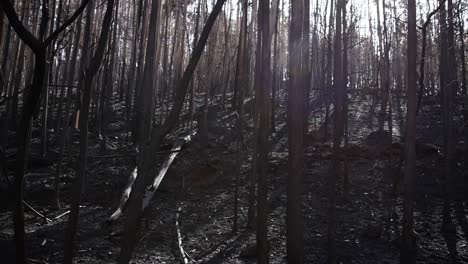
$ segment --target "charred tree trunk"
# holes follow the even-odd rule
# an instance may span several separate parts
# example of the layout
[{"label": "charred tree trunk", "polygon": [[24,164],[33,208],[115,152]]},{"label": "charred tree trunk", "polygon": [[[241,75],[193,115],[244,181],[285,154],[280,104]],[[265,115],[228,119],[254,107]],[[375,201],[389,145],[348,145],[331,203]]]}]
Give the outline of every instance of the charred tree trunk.
[{"label": "charred tree trunk", "polygon": [[273,10],[275,11],[273,23],[274,31],[274,37],[273,60],[272,84],[271,103],[271,113],[270,111],[271,117],[270,125],[273,133],[276,131],[275,124],[275,120],[276,98],[276,94],[278,93],[280,80],[279,68],[278,63],[279,65],[279,30],[278,32],[280,14],[279,1],[280,0],[276,0],[276,5]]},{"label": "charred tree trunk", "polygon": [[79,209],[83,187],[85,181],[88,153],[88,126],[90,102],[91,88],[94,77],[98,71],[103,58],[111,25],[112,16],[114,5],[114,0],[108,0],[98,44],[96,51],[89,64],[85,72],[82,73],[80,84],[78,86],[83,92],[83,100],[81,104],[80,111],[79,125],[80,133],[80,144],[78,164],[77,178],[74,184],[72,192],[72,201],[67,229],[65,236],[66,238],[65,243],[63,263],[65,264],[69,264],[73,263],[73,258],[74,240],[78,224]]},{"label": "charred tree trunk", "polygon": [[[221,10],[225,0],[218,0],[214,6],[212,11],[201,33],[200,38],[194,50],[182,77],[176,88],[175,95],[175,101],[170,113],[162,125],[157,129],[151,130],[152,125],[151,118],[152,111],[147,111],[142,123],[148,131],[141,135],[147,136],[146,140],[142,141],[140,155],[138,159],[139,175],[135,181],[128,203],[127,219],[124,229],[124,237],[118,263],[129,263],[133,249],[135,246],[139,231],[139,223],[142,213],[142,201],[145,188],[145,183],[150,171],[152,165],[150,158],[160,147],[160,145],[165,137],[175,126],[180,114],[189,83],[204,49],[210,32]],[[151,8],[150,25],[156,26],[155,30],[151,30],[148,39],[147,61],[145,63],[145,85],[153,84],[152,78],[154,59],[156,51],[156,42],[158,34],[158,24],[160,9],[159,1],[153,0]],[[151,96],[145,96],[146,100],[145,107],[152,108]],[[152,93],[153,89],[149,86],[148,92]]]},{"label": "charred tree trunk", "polygon": [[258,138],[258,174],[257,217],[257,257],[258,263],[269,263],[268,237],[267,204],[268,179],[267,178],[268,156],[270,127],[269,120],[270,116],[269,112],[270,108],[270,94],[271,72],[270,68],[271,54],[271,38],[269,22],[269,0],[259,0],[258,19],[257,53],[259,65],[256,65],[256,70],[255,74],[259,76],[256,91],[257,92],[256,99],[259,107],[258,112],[259,123],[257,132]]},{"label": "charred tree trunk", "polygon": [[238,129],[237,158],[236,156],[237,162],[236,167],[234,199],[234,214],[233,231],[235,234],[238,230],[239,192],[240,177],[242,158],[243,133],[244,111],[244,91],[247,84],[247,72],[246,72],[248,60],[246,47],[247,41],[247,18],[248,14],[247,10],[248,6],[247,0],[242,1],[242,16],[238,50],[236,68],[235,91],[236,89],[238,99],[234,100],[237,104],[236,108],[239,116],[237,125]]},{"label": "charred tree trunk", "polygon": [[150,25],[147,43],[147,50],[143,74],[143,86],[141,91],[140,106],[141,111],[139,114],[141,115],[137,138],[140,150],[140,154],[138,158],[138,176],[135,182],[135,187],[129,197],[129,206],[127,220],[124,227],[124,239],[122,243],[121,251],[119,256],[118,263],[129,263],[131,259],[131,255],[135,246],[137,237],[139,230],[139,222],[142,210],[142,200],[145,187],[146,179],[148,177],[151,161],[150,143],[153,113],[153,97],[154,93],[153,84],[155,83],[154,76],[154,68],[156,64],[156,58],[158,45],[160,12],[160,1],[156,0],[152,0],[151,4],[149,24]]},{"label": "charred tree trunk", "polygon": [[288,136],[289,152],[288,169],[287,192],[287,259],[288,263],[303,263],[304,254],[303,229],[303,222],[301,214],[301,206],[302,202],[301,195],[301,187],[304,171],[304,151],[303,147],[304,125],[304,102],[303,97],[304,84],[302,63],[302,53],[303,39],[302,39],[304,11],[304,0],[295,0],[291,2],[291,17],[289,43],[289,77],[288,100]]},{"label": "charred tree trunk", "polygon": [[421,31],[422,31],[421,50],[421,57],[419,73],[419,77],[418,81],[419,89],[417,100],[416,114],[417,113],[418,113],[420,109],[423,96],[425,92],[424,77],[425,79],[426,54],[427,41],[426,43],[427,35],[427,28],[429,25],[431,21],[432,16],[434,16],[441,8],[443,3],[444,4],[445,4],[445,0],[443,0],[437,9],[428,14],[426,20],[423,25]]},{"label": "charred tree trunk", "polygon": [[339,157],[340,153],[340,148],[343,132],[343,75],[342,52],[342,9],[343,3],[341,0],[337,0],[336,6],[335,27],[334,54],[334,70],[333,75],[334,83],[334,111],[333,144],[333,154],[330,171],[331,173],[328,184],[329,199],[328,218],[328,254],[327,263],[332,264],[337,263],[336,248],[336,207],[336,182],[339,177],[341,161]]},{"label": "charred tree trunk", "polygon": [[417,65],[417,43],[416,20],[416,0],[408,0],[408,27],[407,46],[408,72],[407,95],[407,118],[406,129],[405,152],[405,165],[404,186],[405,190],[404,194],[403,211],[402,238],[402,243],[400,257],[400,262],[406,264],[411,264],[416,262],[416,248],[413,227],[413,214],[414,208],[413,204],[414,198],[414,190],[416,174],[416,155],[415,151],[416,129],[416,109]]},{"label": "charred tree trunk", "polygon": [[304,136],[306,137],[308,133],[309,105],[309,99],[311,90],[311,78],[310,61],[311,63],[310,56],[310,0],[304,0],[304,10],[302,32],[303,30],[302,37],[302,60],[303,92],[303,101],[304,99],[303,108],[303,128]]},{"label": "charred tree trunk", "polygon": [[[464,141],[464,151],[465,155],[464,159],[464,167],[468,168],[468,114],[468,106],[467,75],[465,49],[465,41],[464,36],[465,36],[463,19],[461,16],[461,12],[458,12],[459,16],[459,25],[460,47],[461,73],[461,89],[463,104],[463,111],[464,129],[463,133]],[[467,171],[465,168],[465,173]]]}]

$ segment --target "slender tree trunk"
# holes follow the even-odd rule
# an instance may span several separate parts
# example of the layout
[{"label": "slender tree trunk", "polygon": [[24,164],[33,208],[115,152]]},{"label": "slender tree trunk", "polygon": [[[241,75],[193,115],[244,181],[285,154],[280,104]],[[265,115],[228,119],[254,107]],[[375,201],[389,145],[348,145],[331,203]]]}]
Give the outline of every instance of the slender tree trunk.
[{"label": "slender tree trunk", "polygon": [[271,53],[271,38],[269,22],[269,0],[259,0],[258,19],[257,49],[256,56],[261,57],[257,61],[261,63],[256,66],[256,70],[255,74],[261,76],[257,79],[262,82],[255,84],[259,87],[256,90],[257,94],[256,98],[259,102],[259,110],[258,143],[259,148],[258,151],[258,185],[257,208],[257,257],[258,263],[269,263],[268,237],[267,236],[268,231],[267,210],[267,199],[268,183],[267,174],[269,145],[270,123],[269,125],[270,95],[271,73],[270,67]]},{"label": "slender tree trunk", "polygon": [[[464,36],[465,36],[463,19],[461,16],[461,12],[458,13],[459,23],[460,49],[461,71],[461,88],[463,104],[463,109],[464,131],[463,130],[464,138],[464,151],[465,155],[464,159],[464,167],[468,168],[468,112],[468,102],[467,79],[466,75],[467,73],[466,64],[465,47],[465,43]],[[467,171],[465,168],[465,173],[467,173]]]},{"label": "slender tree trunk", "polygon": [[279,88],[278,82],[280,82],[278,65],[279,57],[279,33],[278,29],[279,23],[279,14],[280,10],[279,5],[280,0],[275,0],[274,4],[274,19],[272,20],[274,37],[273,60],[272,84],[271,103],[271,118],[270,125],[273,133],[276,131],[275,125],[275,121],[276,95]]},{"label": "slender tree trunk", "polygon": [[[221,10],[225,0],[218,0],[214,6],[212,11],[203,29],[197,45],[193,52],[182,77],[175,91],[175,100],[171,111],[163,124],[156,129],[145,132],[142,136],[146,136],[146,132],[152,134],[147,140],[143,142],[138,162],[138,167],[139,175],[135,181],[134,186],[130,195],[128,204],[127,219],[124,229],[124,237],[118,263],[129,263],[133,249],[135,246],[139,231],[139,222],[142,212],[142,201],[145,188],[146,178],[150,177],[151,164],[150,159],[153,153],[157,152],[164,138],[173,128],[178,120],[189,83],[204,49],[210,32]],[[149,31],[147,57],[145,64],[145,78],[144,83],[153,85],[154,81],[150,82],[153,71],[152,69],[154,62],[150,59],[155,57],[156,49],[156,41],[159,34],[158,28],[158,24],[160,9],[159,1],[153,0],[151,9],[150,22],[157,29]],[[146,129],[151,129],[152,125],[151,118],[152,110],[150,111],[145,111],[145,115],[141,124],[146,126]],[[152,100],[152,96],[145,96],[146,100],[144,107],[152,107],[152,103],[148,102]],[[152,91],[154,89],[147,89]]]},{"label": "slender tree trunk", "polygon": [[141,110],[138,101],[142,94],[140,94],[142,85],[141,83],[143,79],[143,67],[146,51],[147,53],[147,48],[145,48],[147,40],[146,36],[147,34],[147,18],[146,20],[147,14],[148,0],[143,0],[142,13],[140,19],[141,26],[139,34],[139,38],[140,36],[138,47],[139,54],[137,63],[136,74],[136,78],[133,85],[134,89],[133,106],[134,117],[132,126],[133,126],[132,130],[135,140],[137,140],[139,133],[138,128],[139,130],[140,119],[139,121]]},{"label": "slender tree trunk", "polygon": [[[63,162],[67,141],[69,134],[70,129],[72,125],[72,117],[70,116],[72,108],[73,88],[76,67],[78,55],[78,50],[80,41],[81,31],[81,23],[77,23],[76,33],[73,45],[73,50],[71,55],[70,64],[70,68],[68,72],[65,80],[64,85],[67,85],[66,101],[65,112],[64,116],[65,116],[64,126],[62,134],[60,138],[59,151],[58,167],[55,182],[55,197],[58,209],[61,207],[60,202],[60,178],[63,172]],[[84,60],[81,63],[82,66],[84,64]],[[79,22],[81,19],[81,15],[78,20]],[[85,44],[83,45],[86,47],[89,45]],[[77,68],[81,69],[81,66]]]},{"label": "slender tree trunk", "polygon": [[[344,2],[342,9],[343,31],[343,71],[342,69],[343,75],[343,111],[342,116],[343,120],[344,132],[344,149],[347,150],[349,138],[348,106],[348,90],[349,76],[348,67],[349,69],[348,60],[348,44],[350,33],[347,22],[346,2]],[[344,168],[343,173],[343,192],[345,196],[348,196],[350,184],[349,179],[349,161],[346,155],[345,156],[343,164]]]},{"label": "slender tree trunk", "polygon": [[108,37],[110,30],[114,5],[114,0],[108,0],[97,48],[95,53],[90,62],[90,63],[85,72],[82,73],[78,87],[83,91],[83,100],[81,104],[80,111],[79,127],[80,131],[80,147],[79,152],[77,178],[74,184],[72,192],[72,201],[67,229],[65,236],[64,254],[63,263],[65,264],[69,264],[73,263],[73,259],[74,241],[78,225],[79,209],[83,187],[85,182],[88,153],[88,126],[90,102],[91,90],[93,80],[98,70],[103,59]]},{"label": "slender tree trunk", "polygon": [[24,43],[21,43],[20,46],[19,50],[18,59],[16,62],[17,65],[16,72],[13,82],[12,87],[11,101],[12,101],[10,105],[11,106],[9,110],[11,115],[10,120],[12,120],[11,124],[14,125],[13,128],[16,132],[16,124],[18,108],[18,96],[20,89],[22,77],[21,79],[24,63],[25,47]]},{"label": "slender tree trunk", "polygon": [[149,142],[152,128],[154,84],[154,67],[156,64],[156,58],[159,33],[160,7],[160,1],[156,0],[151,1],[148,37],[147,42],[147,51],[143,74],[143,86],[141,92],[140,105],[141,112],[137,113],[141,115],[137,137],[137,141],[141,150],[138,160],[138,172],[139,176],[135,182],[135,186],[129,198],[129,207],[127,220],[124,227],[124,240],[122,240],[122,246],[118,261],[118,263],[129,263],[133,249],[135,246],[137,237],[139,230],[139,221],[142,209],[142,198],[147,176],[150,166],[150,146]]},{"label": "slender tree trunk", "polygon": [[247,72],[246,72],[248,60],[246,47],[247,41],[247,18],[248,14],[247,10],[248,6],[248,0],[244,0],[242,3],[242,16],[237,57],[236,70],[235,88],[238,92],[238,97],[236,109],[239,115],[237,124],[238,128],[238,140],[237,147],[235,184],[234,199],[234,214],[233,231],[235,234],[238,230],[238,223],[239,191],[240,177],[242,161],[243,129],[244,115],[244,91],[247,84]]},{"label": "slender tree trunk", "polygon": [[323,141],[327,141],[329,137],[329,131],[328,129],[329,125],[330,100],[332,88],[332,70],[334,66],[332,58],[333,53],[333,49],[332,45],[333,43],[332,39],[333,35],[334,19],[335,10],[334,12],[334,4],[336,0],[329,0],[330,2],[329,21],[328,30],[326,58],[325,74],[326,82],[325,88],[323,92],[324,99],[323,100],[325,107],[325,118],[323,122],[324,131],[323,132]]},{"label": "slender tree trunk", "polygon": [[403,207],[403,218],[401,256],[400,262],[407,264],[416,263],[416,247],[413,228],[413,214],[414,208],[413,203],[414,199],[416,170],[415,136],[416,132],[416,99],[417,73],[416,69],[417,65],[417,43],[416,20],[416,5],[415,0],[408,0],[408,31],[407,44],[408,72],[407,95],[407,120],[406,129],[405,152],[405,168],[404,187],[405,187]]},{"label": "slender tree trunk", "polygon": [[328,222],[328,256],[327,263],[332,264],[337,263],[336,248],[336,225],[337,221],[336,216],[336,184],[340,171],[340,148],[343,132],[343,87],[343,79],[342,48],[342,11],[343,3],[341,0],[337,0],[336,7],[336,17],[334,51],[334,71],[333,75],[334,83],[334,90],[335,94],[334,99],[334,120],[333,143],[333,155],[330,170],[331,174],[329,178],[329,199]]},{"label": "slender tree trunk", "polygon": [[447,81],[444,94],[444,105],[443,109],[445,118],[444,126],[445,134],[445,168],[446,190],[448,196],[453,185],[454,177],[453,168],[455,167],[454,156],[455,147],[454,134],[454,102],[458,84],[457,77],[457,70],[455,54],[454,27],[453,17],[454,13],[452,0],[447,0],[447,37],[448,51],[447,70],[446,68],[447,76]]},{"label": "slender tree trunk", "polygon": [[423,94],[424,96],[425,90],[424,80],[425,78],[426,59],[427,53],[426,55],[427,40],[426,42],[427,36],[427,28],[431,21],[432,16],[436,14],[440,9],[442,6],[442,4],[445,4],[445,0],[443,0],[437,9],[428,14],[426,20],[423,25],[421,30],[422,34],[421,47],[421,57],[419,73],[419,77],[418,81],[419,89],[417,100],[416,114],[417,113],[418,113],[421,105]]},{"label": "slender tree trunk", "polygon": [[311,85],[310,54],[310,0],[304,0],[304,7],[303,24],[302,31],[303,29],[302,52],[302,59],[303,83],[304,81],[303,88],[303,101],[304,99],[303,108],[303,112],[304,116],[303,121],[304,128],[303,129],[305,137],[308,133],[309,102]]},{"label": "slender tree trunk", "polygon": [[303,263],[304,254],[303,229],[303,222],[301,214],[301,206],[302,202],[301,195],[301,188],[304,170],[304,151],[303,147],[304,125],[304,102],[303,97],[304,83],[302,67],[302,51],[301,47],[303,46],[302,32],[304,13],[304,0],[293,0],[291,3],[291,17],[289,43],[289,70],[290,74],[289,79],[288,102],[288,136],[289,152],[288,169],[287,192],[287,217],[286,221],[287,227],[287,260],[289,264]]}]

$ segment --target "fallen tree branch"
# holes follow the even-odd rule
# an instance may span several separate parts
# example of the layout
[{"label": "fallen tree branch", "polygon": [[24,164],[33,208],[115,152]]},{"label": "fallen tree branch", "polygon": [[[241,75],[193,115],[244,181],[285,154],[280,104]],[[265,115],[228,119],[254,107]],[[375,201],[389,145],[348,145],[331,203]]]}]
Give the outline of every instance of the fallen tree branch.
[{"label": "fallen tree branch", "polygon": [[49,264],[48,262],[40,260],[38,260],[30,258],[26,258],[27,262],[34,263],[45,264]]},{"label": "fallen tree branch", "polygon": [[[24,200],[23,199],[23,204],[36,215],[41,218],[45,220],[48,223],[46,224],[50,224],[59,219],[69,214],[70,212],[70,210],[68,210],[51,219],[41,213],[35,209],[29,204]],[[80,206],[80,208],[84,208],[86,206]]]},{"label": "fallen tree branch", "polygon": [[[68,210],[64,212],[53,218],[54,222],[55,221],[69,214],[70,212],[70,210]],[[78,208],[83,208],[86,206],[81,206]]]},{"label": "fallen tree branch", "polygon": [[[118,158],[135,156],[137,155],[136,153],[133,153],[129,154],[124,154],[110,155],[92,156],[87,157],[90,159],[105,159],[110,158],[108,159],[114,158]],[[156,155],[168,154],[180,152],[182,150],[178,150],[174,151],[173,150],[169,151],[161,151],[153,153]]]},{"label": "fallen tree branch", "polygon": [[196,134],[195,130],[188,135],[182,138],[180,138],[175,142],[173,147],[171,150],[172,154],[170,155],[169,156],[162,166],[160,171],[158,175],[154,180],[152,185],[148,188],[147,189],[145,195],[143,199],[142,207],[143,211],[148,205],[155,192],[158,188],[170,166],[173,162],[178,153],[184,144],[191,141],[192,137]]},{"label": "fallen tree branch", "polygon": [[109,155],[93,156],[88,156],[89,159],[103,159],[118,158],[127,157],[136,156],[135,152],[130,154],[125,154]]},{"label": "fallen tree branch", "polygon": [[48,224],[53,222],[52,221],[52,220],[48,218],[42,214],[38,211],[36,210],[24,200],[23,199],[23,204],[35,214],[46,221]]},{"label": "fallen tree branch", "polygon": [[121,198],[119,205],[115,211],[112,214],[106,221],[107,223],[115,221],[122,215],[127,202],[131,192],[132,188],[137,176],[137,167],[135,167],[130,176]]},{"label": "fallen tree branch", "polygon": [[177,235],[178,241],[178,246],[183,260],[184,264],[188,264],[189,262],[187,255],[182,245],[182,236],[180,230],[179,220],[180,214],[182,210],[182,206],[179,206],[177,211],[176,216],[175,222]]},{"label": "fallen tree branch", "polygon": [[78,86],[74,85],[66,85],[52,84],[48,84],[49,87],[53,87],[64,88],[78,88]]},{"label": "fallen tree branch", "polygon": [[[158,174],[155,178],[152,184],[148,187],[143,200],[143,210],[146,208],[154,194],[164,177],[167,171],[184,144],[190,141],[191,139],[196,133],[194,130],[190,134],[184,137],[177,139],[172,148],[171,151],[163,152],[164,153],[170,153],[169,157],[166,160],[162,166]],[[136,166],[130,177],[122,195],[120,202],[116,210],[112,214],[106,221],[107,223],[111,223],[115,221],[120,218],[123,214],[127,202],[129,198],[135,181],[138,175]],[[158,154],[162,152],[157,152]]]}]

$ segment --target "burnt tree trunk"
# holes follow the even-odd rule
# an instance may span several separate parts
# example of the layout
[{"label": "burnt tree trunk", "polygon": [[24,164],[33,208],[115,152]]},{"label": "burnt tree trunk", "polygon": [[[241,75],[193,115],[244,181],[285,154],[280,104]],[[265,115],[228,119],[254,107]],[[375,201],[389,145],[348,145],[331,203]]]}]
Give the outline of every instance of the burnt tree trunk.
[{"label": "burnt tree trunk", "polygon": [[414,189],[416,174],[416,155],[415,151],[416,129],[416,109],[417,65],[417,42],[416,19],[416,0],[408,0],[408,25],[407,48],[408,71],[407,90],[407,116],[406,129],[405,152],[405,168],[404,183],[405,193],[404,191],[402,234],[402,243],[400,257],[400,262],[406,264],[411,264],[416,262],[416,250],[413,227],[413,214],[414,208],[413,204],[414,198]]},{"label": "burnt tree trunk", "polygon": [[289,45],[289,73],[288,106],[287,114],[288,122],[288,137],[289,151],[288,168],[287,191],[287,216],[286,220],[287,230],[287,259],[288,263],[303,263],[304,254],[303,229],[303,221],[301,213],[301,186],[304,170],[304,151],[303,147],[304,139],[304,113],[304,105],[303,94],[304,85],[302,64],[302,48],[303,43],[302,36],[302,31],[304,12],[304,0],[295,0],[291,2],[291,15]]}]

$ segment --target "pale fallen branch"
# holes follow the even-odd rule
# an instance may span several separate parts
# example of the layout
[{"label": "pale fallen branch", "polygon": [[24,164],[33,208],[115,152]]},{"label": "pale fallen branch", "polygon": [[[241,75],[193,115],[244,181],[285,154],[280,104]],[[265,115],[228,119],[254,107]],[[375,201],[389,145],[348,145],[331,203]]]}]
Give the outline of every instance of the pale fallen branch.
[{"label": "pale fallen branch", "polygon": [[25,201],[23,199],[23,204],[35,214],[46,221],[48,224],[52,222],[52,220],[48,218],[35,209]]},{"label": "pale fallen branch", "polygon": [[[185,143],[189,142],[196,133],[194,130],[190,134],[184,137],[177,139],[170,151],[164,153],[171,153],[163,164],[160,171],[154,180],[152,184],[148,187],[143,200],[143,210],[147,207],[156,190],[157,190],[167,171],[180,151],[182,147]],[[130,177],[122,195],[120,202],[118,207],[106,221],[107,223],[111,223],[115,221],[122,216],[127,202],[131,192],[138,173],[137,172],[137,167],[135,167]],[[159,154],[160,152],[156,153]]]},{"label": "pale fallen branch", "polygon": [[[126,154],[108,155],[94,156],[90,156],[87,158],[92,159],[110,159],[115,158],[132,157],[138,155],[134,153],[130,153],[132,154]],[[160,151],[155,153],[155,155],[170,154],[170,153],[179,152],[180,150],[176,151]]]},{"label": "pale fallen branch", "polygon": [[[54,222],[55,221],[69,214],[70,212],[70,210],[68,210],[64,212],[53,218]],[[79,206],[79,208],[85,208],[85,206]]]},{"label": "pale fallen branch", "polygon": [[180,229],[179,220],[180,214],[182,210],[182,208],[183,207],[179,206],[177,211],[176,216],[175,222],[177,234],[178,240],[178,246],[183,260],[184,264],[188,264],[189,263],[188,256],[184,249],[182,245],[182,237]]},{"label": "pale fallen branch", "polygon": [[87,158],[92,159],[105,159],[110,158],[108,159],[117,158],[129,157],[136,156],[136,154],[132,153],[130,154],[125,154],[109,155],[94,156],[90,156]]},{"label": "pale fallen branch", "polygon": [[26,258],[26,261],[30,263],[46,264],[48,264],[48,262],[40,260],[38,260],[30,258]]},{"label": "pale fallen branch", "polygon": [[119,206],[117,208],[107,220],[107,222],[112,222],[117,220],[123,213],[124,208],[129,197],[134,183],[136,179],[137,175],[137,167],[135,167],[130,176],[126,186],[120,200]]},{"label": "pale fallen branch", "polygon": [[190,134],[184,137],[178,139],[174,144],[173,148],[171,149],[171,153],[162,166],[160,171],[156,178],[154,180],[152,185],[147,188],[145,195],[143,199],[142,209],[144,210],[147,207],[155,192],[158,188],[170,166],[181,149],[184,144],[191,141],[192,137],[196,134],[196,131],[192,131]]},{"label": "pale fallen branch", "polygon": [[[36,215],[41,218],[45,220],[48,223],[46,224],[50,224],[59,219],[69,214],[70,212],[70,210],[68,210],[51,219],[47,217],[35,209],[29,204],[24,200],[23,199],[23,204]],[[80,206],[80,208],[84,208],[86,206]]]}]

